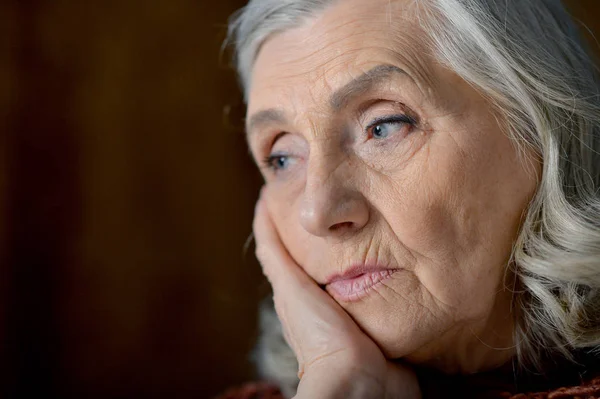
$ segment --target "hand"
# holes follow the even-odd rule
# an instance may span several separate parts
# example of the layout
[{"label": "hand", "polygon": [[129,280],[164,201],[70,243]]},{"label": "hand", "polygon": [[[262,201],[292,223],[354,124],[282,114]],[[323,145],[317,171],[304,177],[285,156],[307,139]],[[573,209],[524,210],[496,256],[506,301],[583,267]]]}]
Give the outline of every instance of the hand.
[{"label": "hand", "polygon": [[410,369],[387,361],[379,348],[356,324],[337,302],[318,286],[291,257],[281,241],[267,209],[263,190],[256,206],[253,228],[256,241],[256,255],[273,288],[275,308],[282,324],[286,340],[296,355],[299,365],[300,382],[297,398],[413,398],[421,397],[415,374]]}]

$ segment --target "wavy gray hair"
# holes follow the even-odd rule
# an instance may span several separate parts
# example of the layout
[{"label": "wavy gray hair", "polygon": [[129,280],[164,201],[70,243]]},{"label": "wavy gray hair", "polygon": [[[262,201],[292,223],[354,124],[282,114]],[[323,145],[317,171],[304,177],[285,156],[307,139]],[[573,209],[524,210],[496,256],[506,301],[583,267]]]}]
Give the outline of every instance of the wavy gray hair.
[{"label": "wavy gray hair", "polygon": [[[516,278],[514,304],[517,321],[515,340],[520,363],[540,367],[543,357],[559,354],[571,360],[576,350],[600,350],[600,87],[595,67],[571,18],[559,0],[413,0],[418,11],[419,20],[429,36],[431,47],[439,61],[455,72],[483,94],[497,110],[502,124],[523,154],[534,153],[543,166],[536,194],[528,208],[507,269],[513,271]],[[251,70],[260,47],[269,36],[298,25],[334,2],[330,0],[252,0],[232,18],[229,28],[230,40],[235,45],[236,65],[245,94],[249,91]],[[532,161],[524,155],[523,162]]]}]

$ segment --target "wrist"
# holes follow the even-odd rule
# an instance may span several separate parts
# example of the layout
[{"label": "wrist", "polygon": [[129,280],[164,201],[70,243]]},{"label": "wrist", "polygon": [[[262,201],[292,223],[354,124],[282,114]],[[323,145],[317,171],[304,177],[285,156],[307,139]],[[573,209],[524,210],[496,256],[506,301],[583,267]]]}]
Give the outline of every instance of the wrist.
[{"label": "wrist", "polygon": [[379,370],[375,367],[368,370],[352,365],[359,363],[343,362],[330,362],[314,366],[302,376],[295,399],[310,399],[314,398],[331,399],[421,399],[421,393],[415,373],[410,368],[390,362],[386,362],[385,369]]},{"label": "wrist", "polygon": [[420,399],[422,396],[421,391],[416,373],[409,367],[388,361],[387,364],[385,382],[385,398]]},{"label": "wrist", "polygon": [[305,372],[300,381],[295,399],[323,398],[324,399],[383,399],[387,397],[384,376],[371,375],[357,368],[343,364],[325,364],[319,367],[313,367]]}]

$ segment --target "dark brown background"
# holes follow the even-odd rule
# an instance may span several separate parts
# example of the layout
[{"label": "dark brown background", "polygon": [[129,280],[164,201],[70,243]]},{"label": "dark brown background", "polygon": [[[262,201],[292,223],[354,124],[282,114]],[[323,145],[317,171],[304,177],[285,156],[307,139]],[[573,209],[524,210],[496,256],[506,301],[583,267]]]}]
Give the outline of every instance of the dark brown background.
[{"label": "dark brown background", "polygon": [[[130,1],[4,0],[0,4],[0,266],[0,397],[41,397],[138,398],[153,397],[208,398],[227,387],[254,378],[247,354],[256,336],[256,303],[268,290],[251,253],[244,258],[241,248],[250,231],[253,206],[260,180],[247,154],[240,127],[240,97],[233,73],[219,55],[227,17],[245,1],[163,0]],[[574,11],[595,31],[600,33],[598,1],[575,1]]]}]

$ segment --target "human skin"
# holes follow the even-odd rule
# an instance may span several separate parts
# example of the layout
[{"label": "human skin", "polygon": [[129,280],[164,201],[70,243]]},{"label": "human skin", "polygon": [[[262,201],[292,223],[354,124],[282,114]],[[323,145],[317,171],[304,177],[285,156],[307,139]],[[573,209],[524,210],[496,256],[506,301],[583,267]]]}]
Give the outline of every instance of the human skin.
[{"label": "human skin", "polygon": [[313,398],[330,399],[368,399],[393,398],[416,399],[421,396],[418,381],[413,371],[407,366],[389,361],[377,346],[358,326],[342,308],[307,275],[291,257],[281,241],[267,207],[262,193],[256,207],[253,228],[257,245],[256,254],[272,286],[276,311],[282,323],[286,339],[295,353],[298,361],[300,382],[295,399]]},{"label": "human skin", "polygon": [[[470,373],[498,367],[514,355],[513,335],[515,314],[510,307],[514,280],[507,271],[511,250],[522,218],[537,185],[538,164],[525,161],[500,126],[502,120],[482,95],[434,59],[411,0],[348,0],[338,2],[297,27],[274,35],[263,44],[251,74],[248,108],[248,142],[266,180],[262,199],[284,248],[298,266],[331,296],[379,349],[385,358],[432,366],[450,373]],[[349,300],[326,284],[332,275],[345,272],[358,263],[395,269],[391,275],[364,293]],[[369,86],[347,92],[341,100],[340,89],[371,70],[375,77]]]}]

